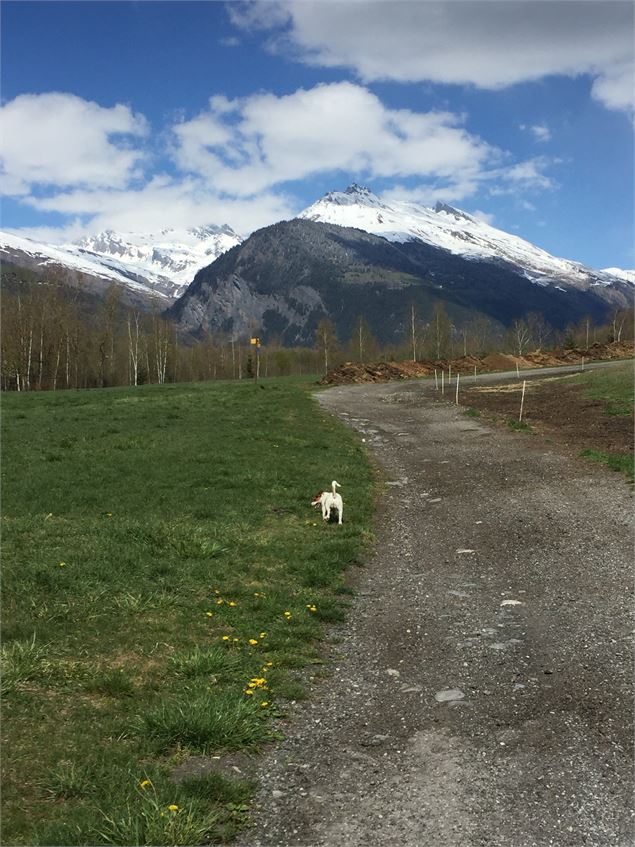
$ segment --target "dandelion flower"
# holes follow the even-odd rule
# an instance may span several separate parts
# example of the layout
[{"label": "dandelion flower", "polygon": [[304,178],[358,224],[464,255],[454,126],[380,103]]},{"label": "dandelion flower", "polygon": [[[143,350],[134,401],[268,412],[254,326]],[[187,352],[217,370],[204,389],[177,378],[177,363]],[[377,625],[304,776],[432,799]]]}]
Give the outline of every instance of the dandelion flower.
[{"label": "dandelion flower", "polygon": [[169,811],[173,812],[177,812],[179,809],[178,805],[174,804],[171,804],[167,807]]},{"label": "dandelion flower", "polygon": [[237,605],[235,601],[229,601],[228,605],[231,607],[235,607]]},{"label": "dandelion flower", "polygon": [[139,787],[144,790],[147,786],[151,786],[152,784],[151,780],[150,780],[146,778],[139,783]]},{"label": "dandelion flower", "polygon": [[265,708],[269,706],[269,702],[267,701],[262,701],[260,704],[261,708]]},{"label": "dandelion flower", "polygon": [[249,689],[245,689],[244,692],[244,694],[250,696],[254,694],[253,690]]},{"label": "dandelion flower", "polygon": [[265,632],[261,632],[260,631],[259,636],[261,639],[265,637],[266,637],[267,633]]},{"label": "dandelion flower", "polygon": [[67,564],[66,563],[62,561],[63,562],[59,562],[58,566],[61,567],[63,567]]},{"label": "dandelion flower", "polygon": [[207,617],[211,617],[213,616],[213,612],[211,611],[207,611],[206,614]]},{"label": "dandelion flower", "polygon": [[273,666],[273,662],[269,661],[265,663],[267,667],[271,667]]},{"label": "dandelion flower", "polygon": [[292,613],[288,610],[283,613],[286,618],[289,619],[292,617]]},{"label": "dandelion flower", "polygon": [[223,635],[222,638],[223,641],[229,641],[230,639],[231,638],[227,635]]},{"label": "dandelion flower", "polygon": [[248,643],[253,646],[258,644],[258,640],[256,639],[251,638]]},{"label": "dandelion flower", "polygon": [[216,605],[222,605],[224,601],[221,599],[217,599],[216,601]]}]

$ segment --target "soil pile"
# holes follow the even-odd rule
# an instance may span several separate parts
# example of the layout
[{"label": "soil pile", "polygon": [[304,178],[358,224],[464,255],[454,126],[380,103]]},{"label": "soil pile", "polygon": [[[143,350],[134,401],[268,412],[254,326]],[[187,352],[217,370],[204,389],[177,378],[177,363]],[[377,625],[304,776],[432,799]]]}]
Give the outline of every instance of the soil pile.
[{"label": "soil pile", "polygon": [[407,379],[433,375],[435,371],[451,369],[453,373],[472,374],[475,367],[479,373],[523,369],[581,363],[583,359],[586,361],[631,358],[635,355],[635,345],[627,342],[612,342],[605,344],[595,343],[587,349],[579,348],[559,349],[545,352],[536,351],[520,356],[502,353],[491,353],[483,358],[464,356],[452,359],[393,362],[382,362],[370,364],[347,362],[325,375],[318,383],[324,385],[384,382],[399,379]]}]

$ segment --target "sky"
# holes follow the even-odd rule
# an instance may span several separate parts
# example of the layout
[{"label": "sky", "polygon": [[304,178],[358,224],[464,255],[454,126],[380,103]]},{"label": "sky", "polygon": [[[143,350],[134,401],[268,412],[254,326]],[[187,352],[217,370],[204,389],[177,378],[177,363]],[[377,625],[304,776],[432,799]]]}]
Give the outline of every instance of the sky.
[{"label": "sky", "polygon": [[3,0],[2,7],[2,51],[0,173],[3,188],[2,227],[39,240],[60,243],[108,229],[143,231],[226,222],[241,234],[295,215],[326,192],[358,182],[388,200],[405,199],[428,206],[440,199],[558,255],[596,267],[635,267],[633,231],[634,5],[628,0],[281,0],[262,2],[119,2]]}]

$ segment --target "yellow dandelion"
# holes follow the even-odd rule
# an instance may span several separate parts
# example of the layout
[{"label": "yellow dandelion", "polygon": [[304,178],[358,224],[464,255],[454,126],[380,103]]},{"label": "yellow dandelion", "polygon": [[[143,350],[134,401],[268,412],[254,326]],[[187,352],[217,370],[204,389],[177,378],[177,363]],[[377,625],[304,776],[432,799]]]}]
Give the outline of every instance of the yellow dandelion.
[{"label": "yellow dandelion", "polygon": [[222,605],[224,601],[221,599],[217,599],[216,601],[216,605]]},{"label": "yellow dandelion", "polygon": [[174,804],[171,804],[167,807],[169,811],[173,812],[173,813],[178,811],[179,809],[178,805]]},{"label": "yellow dandelion", "polygon": [[269,661],[270,662],[266,662],[266,667],[271,667],[273,666],[273,662]]},{"label": "yellow dandelion", "polygon": [[214,593],[217,595],[221,594],[219,593],[221,592],[217,589],[214,589]]},{"label": "yellow dandelion", "polygon": [[231,607],[235,607],[237,605],[235,601],[229,601],[228,605]]},{"label": "yellow dandelion", "polygon": [[254,694],[253,690],[249,689],[245,689],[244,692],[244,694],[250,696]]},{"label": "yellow dandelion", "polygon": [[261,632],[260,631],[259,636],[261,639],[265,637],[266,637],[267,633],[265,632]]},{"label": "yellow dandelion", "polygon": [[139,783],[139,788],[144,789],[148,786],[152,786],[152,781],[146,778]]},{"label": "yellow dandelion", "polygon": [[261,708],[266,708],[269,706],[269,702],[267,701],[262,701],[260,704]]},{"label": "yellow dandelion", "polygon": [[63,567],[67,564],[66,563],[62,561],[63,562],[59,562],[58,565],[59,567]]},{"label": "yellow dandelion", "polygon": [[283,612],[284,616],[288,619],[292,617],[292,613],[288,610]]},{"label": "yellow dandelion", "polygon": [[258,644],[258,640],[256,639],[251,638],[248,643],[253,646]]},{"label": "yellow dandelion", "polygon": [[207,611],[206,614],[207,617],[211,617],[213,616],[213,612],[211,611]]},{"label": "yellow dandelion", "polygon": [[225,641],[229,641],[230,639],[231,638],[227,635],[223,635],[225,636],[222,636],[222,640]]},{"label": "yellow dandelion", "polygon": [[238,642],[239,640],[239,638],[235,637],[234,639],[233,637],[233,642]]}]

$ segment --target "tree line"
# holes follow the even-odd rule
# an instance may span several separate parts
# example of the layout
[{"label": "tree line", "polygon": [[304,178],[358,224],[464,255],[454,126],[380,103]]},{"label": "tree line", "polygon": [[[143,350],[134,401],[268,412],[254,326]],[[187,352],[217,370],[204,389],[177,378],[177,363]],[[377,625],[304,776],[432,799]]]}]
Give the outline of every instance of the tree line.
[{"label": "tree line", "polygon": [[[87,388],[220,379],[246,379],[255,377],[258,356],[260,377],[324,373],[345,361],[438,360],[467,355],[482,356],[493,350],[521,354],[530,350],[567,346],[588,347],[596,341],[633,340],[633,316],[630,310],[616,310],[609,324],[597,327],[589,317],[561,332],[551,327],[541,314],[530,313],[507,329],[479,313],[460,326],[454,323],[441,302],[435,305],[429,315],[419,314],[413,303],[404,315],[402,338],[395,344],[380,346],[363,314],[358,316],[348,339],[339,339],[333,322],[325,318],[317,324],[314,347],[284,347],[280,338],[271,338],[258,351],[250,342],[250,337],[234,338],[224,334],[207,333],[195,342],[162,316],[159,307],[145,311],[124,305],[120,286],[113,284],[102,299],[54,282],[23,280],[3,290],[0,381],[2,390],[26,391]],[[250,334],[259,335],[258,326]]]}]

